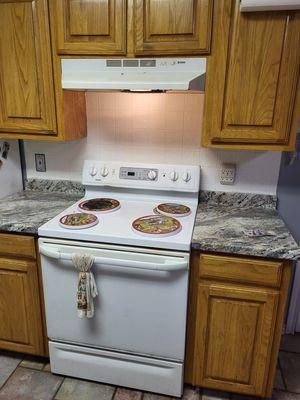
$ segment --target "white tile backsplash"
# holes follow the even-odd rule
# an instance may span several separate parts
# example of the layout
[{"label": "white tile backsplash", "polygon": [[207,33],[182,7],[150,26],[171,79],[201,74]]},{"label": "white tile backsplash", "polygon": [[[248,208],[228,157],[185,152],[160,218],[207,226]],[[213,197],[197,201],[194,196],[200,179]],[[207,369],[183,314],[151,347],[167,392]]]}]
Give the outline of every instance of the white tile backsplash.
[{"label": "white tile backsplash", "polygon": [[[202,188],[209,190],[234,191],[275,194],[279,172],[281,152],[271,152],[206,149],[201,147],[200,142],[203,112],[204,94],[180,94],[112,93],[88,92],[86,96],[87,102],[88,134],[87,138],[77,141],[65,143],[56,143],[32,141],[25,141],[25,147],[28,178],[53,179],[65,179],[80,180],[82,166],[84,159],[119,160],[125,161],[200,165],[202,169]],[[236,184],[232,186],[219,185],[219,170],[222,162],[231,162],[237,164]],[[47,169],[45,173],[35,172],[34,153],[45,153]]]}]

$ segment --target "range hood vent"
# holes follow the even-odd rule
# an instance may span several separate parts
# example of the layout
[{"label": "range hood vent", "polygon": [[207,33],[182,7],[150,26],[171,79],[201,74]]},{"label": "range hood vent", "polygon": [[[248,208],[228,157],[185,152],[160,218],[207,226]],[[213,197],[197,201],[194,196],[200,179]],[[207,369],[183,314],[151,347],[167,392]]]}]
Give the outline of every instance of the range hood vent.
[{"label": "range hood vent", "polygon": [[163,90],[186,90],[190,89],[203,90],[204,77],[206,70],[206,58],[183,58],[179,59],[171,58],[162,58],[160,59],[62,59],[62,87],[65,89],[108,89],[140,91]]},{"label": "range hood vent", "polygon": [[300,9],[300,1],[298,0],[241,0],[240,8],[242,12],[265,11],[280,10],[287,10]]}]

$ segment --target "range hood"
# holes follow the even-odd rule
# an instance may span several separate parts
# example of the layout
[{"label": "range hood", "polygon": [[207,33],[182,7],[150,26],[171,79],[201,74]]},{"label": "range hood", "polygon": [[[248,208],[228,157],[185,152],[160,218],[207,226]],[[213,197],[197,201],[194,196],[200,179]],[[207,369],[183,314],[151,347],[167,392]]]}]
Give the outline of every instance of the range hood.
[{"label": "range hood", "polygon": [[241,0],[240,8],[242,12],[264,11],[281,10],[287,10],[300,9],[300,1],[298,0]]},{"label": "range hood", "polygon": [[186,90],[190,89],[203,90],[206,67],[206,58],[170,58],[148,59],[76,59],[61,59],[62,73],[62,85],[63,89],[110,89],[140,91],[167,90]]}]

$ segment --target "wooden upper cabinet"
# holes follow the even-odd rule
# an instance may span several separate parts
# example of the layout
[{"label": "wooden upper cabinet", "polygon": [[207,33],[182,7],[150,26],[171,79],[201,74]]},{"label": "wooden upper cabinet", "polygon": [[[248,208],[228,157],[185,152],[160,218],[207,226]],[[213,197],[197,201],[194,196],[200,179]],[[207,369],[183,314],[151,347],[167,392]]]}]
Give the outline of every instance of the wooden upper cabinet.
[{"label": "wooden upper cabinet", "polygon": [[60,54],[90,54],[101,55],[110,54],[121,55],[126,54],[126,0],[50,0],[50,7],[52,26],[55,31],[56,37],[57,52]]},{"label": "wooden upper cabinet", "polygon": [[134,34],[134,54],[141,55],[194,54],[208,53],[210,49],[210,44],[212,21],[212,0],[134,0],[134,26],[133,30]]},{"label": "wooden upper cabinet", "polygon": [[1,28],[0,41],[0,132],[23,132],[53,134],[56,130],[54,91],[48,15],[47,0],[0,0],[0,24]]},{"label": "wooden upper cabinet", "polygon": [[214,28],[212,48],[212,56],[208,59],[206,89],[206,97],[203,142],[204,146],[239,147],[254,147],[264,149],[293,149],[300,113],[299,73],[300,61],[300,51],[296,51],[300,46],[300,12],[276,12],[240,13],[238,0],[225,0],[215,3],[214,16]]}]

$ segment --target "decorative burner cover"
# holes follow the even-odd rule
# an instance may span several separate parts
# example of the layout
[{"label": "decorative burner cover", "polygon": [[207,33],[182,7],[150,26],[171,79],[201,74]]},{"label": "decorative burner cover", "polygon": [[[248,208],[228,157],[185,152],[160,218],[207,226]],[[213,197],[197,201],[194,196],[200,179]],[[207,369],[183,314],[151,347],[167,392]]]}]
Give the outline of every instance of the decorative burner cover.
[{"label": "decorative burner cover", "polygon": [[78,204],[80,209],[85,211],[100,212],[104,213],[118,210],[120,207],[120,202],[117,200],[109,198],[96,198],[92,199],[86,200]]},{"label": "decorative burner cover", "polygon": [[191,209],[187,206],[179,204],[173,203],[164,203],[158,205],[155,210],[157,212],[168,216],[172,216],[181,217],[189,215],[191,213]]},{"label": "decorative burner cover", "polygon": [[97,224],[98,224],[99,221],[96,215],[85,213],[71,213],[73,214],[68,214],[63,216],[59,221],[60,225],[64,228],[71,229],[82,229],[91,227]]},{"label": "decorative burner cover", "polygon": [[143,234],[148,235],[161,235],[165,236],[177,234],[181,229],[181,223],[174,218],[166,216],[160,215],[149,215],[137,219],[132,223],[132,227],[137,231]]}]

